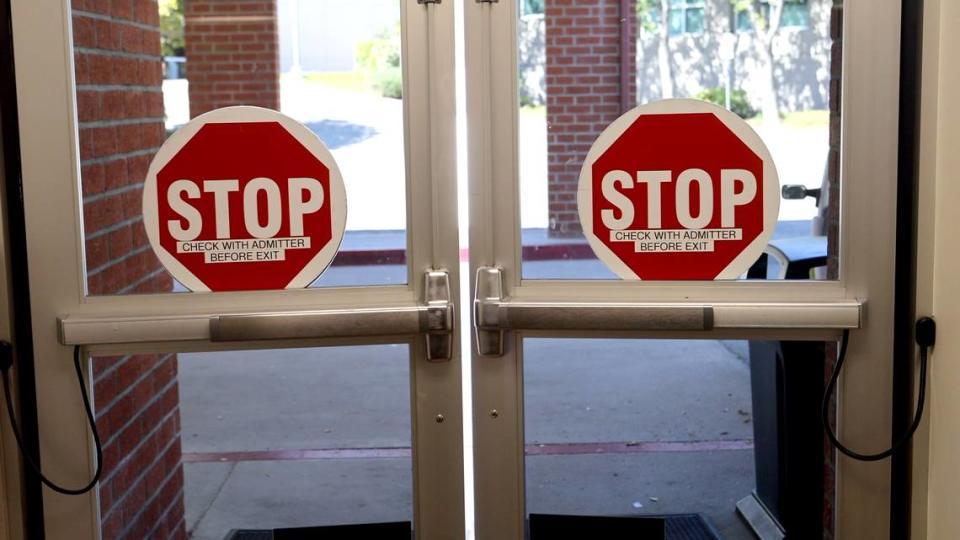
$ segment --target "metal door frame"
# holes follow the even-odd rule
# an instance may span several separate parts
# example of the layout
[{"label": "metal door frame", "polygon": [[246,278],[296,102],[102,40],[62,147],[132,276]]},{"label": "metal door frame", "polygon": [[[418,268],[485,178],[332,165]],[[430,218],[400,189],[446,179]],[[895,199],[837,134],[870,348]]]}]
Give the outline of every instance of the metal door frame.
[{"label": "metal door frame", "polygon": [[[600,332],[579,328],[506,331],[502,357],[473,357],[476,530],[478,539],[517,540],[523,538],[524,494],[522,339],[529,336],[701,339],[752,339],[837,340],[841,328],[853,328],[848,365],[838,393],[838,425],[843,440],[857,448],[880,449],[889,445],[892,377],[894,258],[899,94],[900,0],[848,0],[844,1],[842,107],[843,112],[840,253],[840,280],[824,282],[678,283],[555,281],[521,280],[518,169],[517,1],[501,0],[497,2],[465,2],[468,127],[472,274],[494,267],[503,275],[500,299],[510,304],[545,308],[584,304],[630,303],[641,312],[667,303],[706,306],[727,314],[728,323],[719,328],[680,331]],[[836,531],[838,538],[887,537],[890,523],[890,463],[863,464],[840,457],[837,462]],[[787,316],[797,304],[816,304],[820,323],[807,321],[799,326]],[[841,315],[853,305],[863,307],[860,317]],[[479,298],[480,305],[487,305],[490,298]]]},{"label": "metal door frame", "polygon": [[[86,297],[79,173],[79,160],[70,0],[12,0],[12,22],[28,242],[39,422],[44,473],[70,486],[84,483],[92,471],[93,453],[71,366],[71,348],[62,345],[58,319],[85,323],[84,339],[64,342],[86,344],[89,353],[160,351],[171,352],[409,342],[411,354],[411,406],[413,433],[414,521],[418,539],[464,537],[461,372],[458,335],[453,333],[453,357],[449,362],[429,363],[424,339],[407,336],[334,337],[255,341],[213,342],[208,319],[224,315],[279,314],[376,311],[417,307],[425,293],[424,274],[431,270],[449,270],[451,302],[459,306],[459,260],[455,171],[454,15],[452,3],[401,2],[407,178],[408,286],[240,293]],[[100,524],[96,492],[80,497],[65,497],[44,489],[43,501],[46,538],[98,539]],[[118,320],[130,323],[121,345],[113,332]],[[442,423],[434,421],[440,413],[446,420]],[[459,314],[453,309],[454,326]]]}]

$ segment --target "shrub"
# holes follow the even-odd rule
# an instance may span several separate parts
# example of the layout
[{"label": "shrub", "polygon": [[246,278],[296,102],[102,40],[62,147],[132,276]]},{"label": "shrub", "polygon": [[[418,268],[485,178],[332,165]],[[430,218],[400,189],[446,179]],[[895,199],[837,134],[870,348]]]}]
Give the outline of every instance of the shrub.
[{"label": "shrub", "polygon": [[357,47],[356,58],[356,64],[364,72],[374,88],[378,90],[384,97],[394,98],[398,99],[402,97],[402,74],[400,66],[401,53],[400,26],[398,22],[394,27],[382,30],[375,38],[359,43]]},{"label": "shrub", "polygon": [[402,99],[403,87],[402,73],[400,67],[390,67],[378,71],[374,76],[373,85],[381,94],[384,97],[396,99]]},{"label": "shrub", "polygon": [[[758,112],[749,101],[745,91],[741,89],[736,89],[731,91],[731,111],[742,118],[747,119],[757,116]],[[696,97],[701,100],[710,102],[721,106],[725,106],[725,89],[720,87],[703,90]]]}]

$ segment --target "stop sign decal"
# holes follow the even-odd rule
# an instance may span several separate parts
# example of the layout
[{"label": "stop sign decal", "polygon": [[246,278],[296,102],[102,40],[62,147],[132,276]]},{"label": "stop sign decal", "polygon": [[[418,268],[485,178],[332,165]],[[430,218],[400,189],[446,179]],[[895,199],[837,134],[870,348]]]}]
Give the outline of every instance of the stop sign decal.
[{"label": "stop sign decal", "polygon": [[324,271],[338,251],[346,223],[346,198],[342,178],[330,152],[316,135],[299,123],[275,111],[253,107],[228,107],[199,116],[167,139],[150,166],[143,193],[143,216],[148,237],[156,254],[172,276],[193,291],[230,291],[305,288]]},{"label": "stop sign decal", "polygon": [[629,111],[608,127],[594,144],[584,164],[578,186],[579,216],[586,236],[597,256],[622,279],[659,280],[700,280],[735,279],[744,274],[762,253],[773,233],[779,213],[779,183],[773,159],[758,135],[741,118],[722,108],[697,100],[677,99],[648,104]]}]

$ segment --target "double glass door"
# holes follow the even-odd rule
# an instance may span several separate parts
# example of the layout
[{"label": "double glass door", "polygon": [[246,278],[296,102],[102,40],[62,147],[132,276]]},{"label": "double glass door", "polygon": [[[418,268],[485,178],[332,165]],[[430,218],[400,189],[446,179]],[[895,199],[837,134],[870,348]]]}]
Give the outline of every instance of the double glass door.
[{"label": "double glass door", "polygon": [[[99,488],[78,498],[26,488],[28,508],[40,508],[46,538],[239,538],[256,531],[296,534],[322,527],[378,523],[422,539],[547,537],[560,516],[656,518],[668,531],[688,526],[724,538],[830,535],[840,538],[882,537],[888,533],[890,467],[834,460],[818,429],[803,431],[823,388],[823,373],[842,329],[853,329],[848,370],[837,397],[836,422],[843,439],[861,448],[880,448],[888,439],[891,375],[892,315],[899,9],[877,9],[876,0],[764,2],[732,6],[725,1],[645,2],[326,0],[135,2],[13,0],[12,21],[33,334],[32,382],[36,385],[40,456],[46,474],[72,486],[83,484],[95,461],[70,361],[75,346],[83,351],[106,461]],[[145,237],[139,204],[146,167],[169,133],[201,113],[233,104],[274,108],[304,124],[324,141],[343,173],[349,210],[343,244],[329,269],[305,290],[191,294],[158,264]],[[673,96],[712,100],[745,118],[770,148],[786,189],[776,233],[760,261],[740,279],[714,282],[621,280],[594,255],[578,221],[577,178],[590,144],[621,114],[643,103]]]}]

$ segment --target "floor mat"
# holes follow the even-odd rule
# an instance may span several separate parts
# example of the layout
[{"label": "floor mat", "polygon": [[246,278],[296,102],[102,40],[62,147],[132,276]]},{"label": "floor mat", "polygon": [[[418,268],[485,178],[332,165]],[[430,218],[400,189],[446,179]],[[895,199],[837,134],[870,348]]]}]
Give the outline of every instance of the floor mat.
[{"label": "floor mat", "polygon": [[[529,529],[527,537],[531,540],[554,540],[570,538],[602,538],[606,540],[721,540],[723,539],[704,518],[697,514],[683,514],[658,516],[626,517],[569,516],[555,515],[531,514],[528,523]],[[334,540],[364,538],[383,540],[408,540],[411,536],[410,523],[366,525],[268,530],[233,530],[226,536],[224,540]]]},{"label": "floor mat", "polygon": [[722,540],[722,538],[710,524],[699,514],[689,514],[685,515],[665,516],[666,528],[665,540]]},{"label": "floor mat", "polygon": [[411,523],[406,522],[393,523],[337,526],[266,530],[234,530],[227,534],[224,540],[355,540],[359,539],[384,540],[410,540],[412,536]]},{"label": "floor mat", "polygon": [[710,524],[699,514],[686,514],[632,517],[565,516],[555,515],[531,514],[528,523],[528,539],[533,540],[549,540],[569,538],[601,538],[608,540],[723,540]]}]

